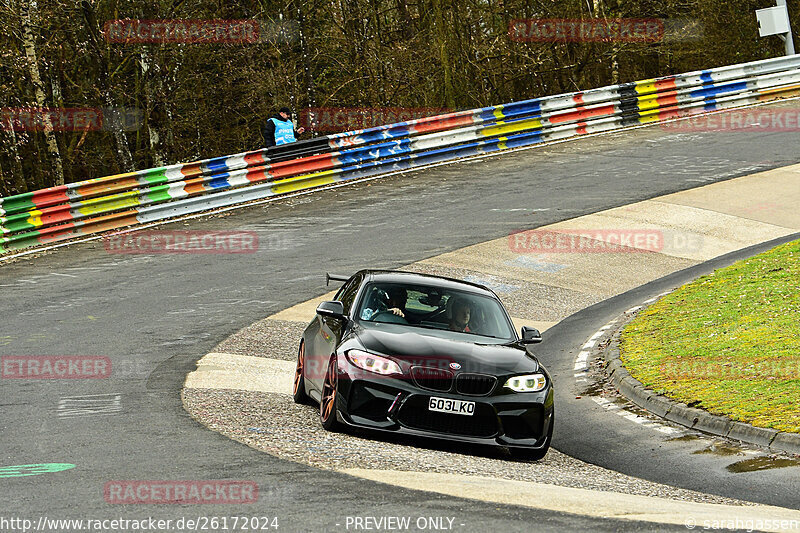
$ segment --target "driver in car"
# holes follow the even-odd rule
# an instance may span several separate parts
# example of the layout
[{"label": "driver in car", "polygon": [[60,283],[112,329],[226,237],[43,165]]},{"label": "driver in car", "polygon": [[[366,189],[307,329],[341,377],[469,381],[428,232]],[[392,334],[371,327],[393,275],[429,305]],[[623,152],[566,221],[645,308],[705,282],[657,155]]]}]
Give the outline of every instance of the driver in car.
[{"label": "driver in car", "polygon": [[379,312],[390,312],[400,317],[405,318],[405,308],[407,301],[407,290],[401,287],[392,287],[387,290],[388,298],[386,304],[377,309],[373,309],[366,307],[362,310],[361,319],[366,320],[372,320]]}]

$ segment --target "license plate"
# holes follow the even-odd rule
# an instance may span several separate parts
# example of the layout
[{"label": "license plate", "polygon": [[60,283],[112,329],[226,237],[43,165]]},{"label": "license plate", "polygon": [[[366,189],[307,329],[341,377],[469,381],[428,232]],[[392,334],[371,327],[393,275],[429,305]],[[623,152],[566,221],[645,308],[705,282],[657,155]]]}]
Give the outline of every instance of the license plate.
[{"label": "license plate", "polygon": [[465,415],[469,416],[474,414],[475,408],[475,402],[469,401],[431,397],[429,401],[429,410],[431,411],[455,414]]}]

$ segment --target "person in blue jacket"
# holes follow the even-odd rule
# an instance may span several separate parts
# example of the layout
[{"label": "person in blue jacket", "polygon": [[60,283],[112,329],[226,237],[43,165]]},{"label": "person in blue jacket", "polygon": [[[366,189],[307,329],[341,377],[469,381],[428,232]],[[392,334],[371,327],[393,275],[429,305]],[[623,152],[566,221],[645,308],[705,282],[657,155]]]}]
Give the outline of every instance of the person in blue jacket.
[{"label": "person in blue jacket", "polygon": [[266,147],[276,146],[297,141],[295,135],[301,134],[305,131],[303,127],[298,128],[295,131],[294,125],[290,119],[291,111],[288,107],[282,107],[274,116],[269,118],[262,131],[262,133]]}]

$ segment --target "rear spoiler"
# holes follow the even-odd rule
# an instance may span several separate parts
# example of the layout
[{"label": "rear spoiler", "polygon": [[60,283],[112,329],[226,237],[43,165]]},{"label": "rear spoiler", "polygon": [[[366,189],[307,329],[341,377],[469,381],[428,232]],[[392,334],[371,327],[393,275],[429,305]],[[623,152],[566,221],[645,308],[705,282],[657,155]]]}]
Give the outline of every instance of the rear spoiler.
[{"label": "rear spoiler", "polygon": [[349,280],[351,276],[336,275],[332,275],[328,273],[326,273],[326,286],[328,286],[331,280],[332,281],[341,282],[343,283]]}]

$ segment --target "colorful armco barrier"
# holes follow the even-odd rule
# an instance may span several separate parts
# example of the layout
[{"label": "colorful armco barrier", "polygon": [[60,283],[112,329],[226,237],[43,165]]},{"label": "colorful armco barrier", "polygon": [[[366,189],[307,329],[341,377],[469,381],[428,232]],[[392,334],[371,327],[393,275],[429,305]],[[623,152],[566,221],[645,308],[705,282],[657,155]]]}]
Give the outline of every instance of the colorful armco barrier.
[{"label": "colorful armco barrier", "polygon": [[0,199],[0,253],[143,223],[147,223],[315,187],[519,147],[669,119],[680,116],[737,107],[800,93],[800,55],[796,55],[624,84],[489,107],[331,135],[257,151],[93,179]]}]

